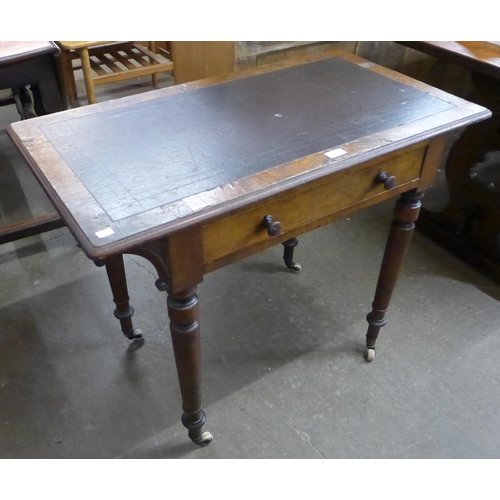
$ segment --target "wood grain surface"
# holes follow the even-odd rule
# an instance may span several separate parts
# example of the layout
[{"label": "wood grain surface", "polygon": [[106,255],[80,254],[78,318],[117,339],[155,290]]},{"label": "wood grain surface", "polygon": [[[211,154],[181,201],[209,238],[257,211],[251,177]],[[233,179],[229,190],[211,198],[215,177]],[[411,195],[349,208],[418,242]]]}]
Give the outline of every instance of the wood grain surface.
[{"label": "wood grain surface", "polygon": [[476,41],[406,41],[397,43],[428,54],[437,58],[458,64],[473,71],[477,71],[500,80],[500,42]]}]

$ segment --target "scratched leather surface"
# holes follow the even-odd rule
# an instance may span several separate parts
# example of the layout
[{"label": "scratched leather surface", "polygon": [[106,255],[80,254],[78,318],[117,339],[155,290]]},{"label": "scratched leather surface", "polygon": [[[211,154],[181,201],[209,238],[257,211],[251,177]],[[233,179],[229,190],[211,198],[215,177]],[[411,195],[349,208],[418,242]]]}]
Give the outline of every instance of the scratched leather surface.
[{"label": "scratched leather surface", "polygon": [[282,164],[452,108],[451,104],[339,58],[333,58],[173,95],[117,109],[93,114],[41,127],[43,131],[81,181],[111,218],[116,221],[243,178]]}]

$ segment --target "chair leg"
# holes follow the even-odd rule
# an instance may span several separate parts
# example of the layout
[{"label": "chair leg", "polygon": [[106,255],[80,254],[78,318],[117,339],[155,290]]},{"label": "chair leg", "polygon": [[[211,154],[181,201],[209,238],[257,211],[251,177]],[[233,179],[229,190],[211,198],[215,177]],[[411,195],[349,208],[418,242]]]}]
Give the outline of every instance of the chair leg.
[{"label": "chair leg", "polygon": [[79,50],[79,53],[81,61],[88,102],[90,104],[96,103],[95,91],[93,82],[92,73],[88,48],[83,48]]},{"label": "chair leg", "polygon": [[[152,74],[152,83],[153,87],[157,87],[158,85],[158,77],[156,73],[154,74]],[[149,50],[154,53],[156,53],[156,44],[154,41],[150,41],[149,44]]]},{"label": "chair leg", "polygon": [[76,84],[74,71],[73,66],[73,62],[72,64],[73,59],[70,54],[68,54],[67,61],[66,72],[68,84],[68,92],[71,97],[71,104],[78,99],[78,94]]}]

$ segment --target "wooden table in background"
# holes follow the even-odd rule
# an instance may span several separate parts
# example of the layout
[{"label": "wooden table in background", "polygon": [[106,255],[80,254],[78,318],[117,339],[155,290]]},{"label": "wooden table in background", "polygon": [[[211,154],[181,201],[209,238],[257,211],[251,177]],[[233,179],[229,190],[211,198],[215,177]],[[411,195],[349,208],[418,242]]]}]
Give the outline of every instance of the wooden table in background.
[{"label": "wooden table in background", "polygon": [[[59,48],[51,41],[0,41],[0,89],[13,89],[13,96],[5,99],[3,104],[15,104],[21,117],[26,118],[35,114],[40,115],[61,111],[63,107],[57,77],[55,58],[59,53]],[[19,239],[55,229],[64,226],[64,223],[55,210],[43,215],[26,219],[9,224],[0,227],[0,244],[14,241]],[[26,88],[29,85],[33,98],[33,103]]]},{"label": "wooden table in background", "polygon": [[441,61],[456,64],[469,70],[471,74],[472,91],[464,97],[491,110],[493,114],[491,119],[472,125],[463,133],[452,147],[445,166],[449,200],[444,210],[436,213],[423,210],[417,226],[419,230],[448,250],[458,256],[496,282],[500,284],[500,158],[490,154],[500,152],[500,42],[461,42],[451,41],[439,42],[417,41],[418,42],[398,42],[437,58]]},{"label": "wooden table in background", "polygon": [[151,261],[158,273],[157,288],[166,290],[171,333],[183,402],[183,421],[193,442],[204,445],[212,441],[211,433],[201,431],[206,419],[201,403],[200,338],[196,289],[205,274],[362,209],[399,195],[368,322],[367,357],[372,360],[379,329],[386,324],[385,316],[420,206],[423,191],[430,186],[455,131],[491,115],[487,110],[349,54],[333,50],[322,54],[141,94],[11,125],[8,132],[89,258],[106,267],[116,305],[115,315],[121,320],[123,333],[133,332],[127,287],[123,270],[123,253],[139,255]]},{"label": "wooden table in background", "polygon": [[[15,41],[0,41],[0,89],[25,87],[30,85],[34,100],[34,111],[39,115],[63,110],[54,58],[59,54],[59,49],[53,42],[44,41],[19,42]],[[19,114],[24,118],[22,109]]]}]

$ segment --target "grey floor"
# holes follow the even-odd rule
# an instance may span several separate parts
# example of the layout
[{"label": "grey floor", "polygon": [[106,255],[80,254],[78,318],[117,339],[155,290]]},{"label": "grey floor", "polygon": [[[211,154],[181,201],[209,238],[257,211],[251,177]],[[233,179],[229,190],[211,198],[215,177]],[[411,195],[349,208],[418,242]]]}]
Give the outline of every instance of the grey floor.
[{"label": "grey floor", "polygon": [[[212,445],[201,449],[191,443],[180,421],[181,404],[167,323],[165,295],[155,290],[153,267],[138,257],[125,257],[136,326],[145,330],[145,344],[138,346],[123,337],[113,313],[113,305],[105,273],[85,257],[66,228],[0,246],[0,458],[493,458],[500,458],[500,393],[498,389],[500,349],[500,288],[424,237],[416,233],[389,312],[389,321],[379,337],[376,361],[368,363],[363,359],[366,315],[370,307],[393,205],[392,201],[303,236],[295,253],[303,272],[291,275],[284,267],[279,246],[206,276],[200,288],[204,406],[208,417],[206,428],[215,435]],[[14,106],[0,108],[0,219],[4,224],[48,209],[50,205],[5,134],[5,125],[19,119]],[[147,77],[141,81],[96,88],[99,101],[150,89]],[[444,199],[437,189],[428,198],[438,203]],[[167,76],[161,85],[173,84]]]}]

